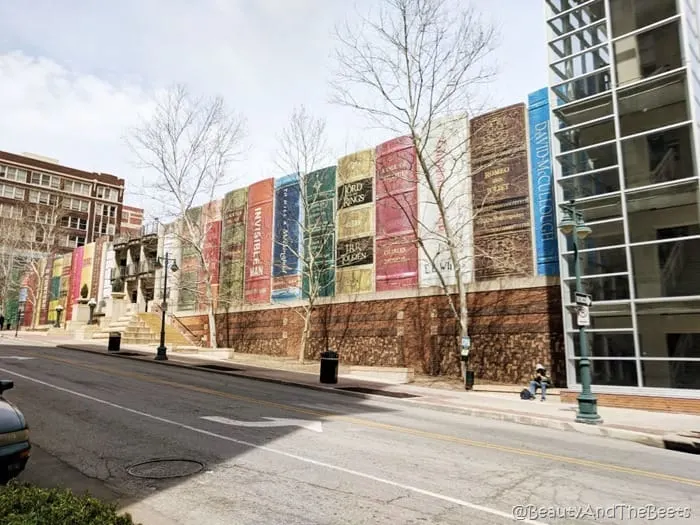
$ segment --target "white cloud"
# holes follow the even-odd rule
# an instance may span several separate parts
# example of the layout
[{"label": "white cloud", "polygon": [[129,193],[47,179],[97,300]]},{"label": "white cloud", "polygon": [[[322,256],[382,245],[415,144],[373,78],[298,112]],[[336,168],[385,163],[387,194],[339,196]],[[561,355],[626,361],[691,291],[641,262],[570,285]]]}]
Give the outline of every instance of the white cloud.
[{"label": "white cloud", "polygon": [[[132,166],[133,160],[122,139],[127,127],[134,123],[138,112],[148,111],[150,91],[175,82],[184,82],[197,92],[223,95],[231,107],[248,117],[250,157],[236,167],[241,186],[264,177],[281,175],[273,163],[277,135],[295,106],[304,103],[313,114],[327,117],[330,139],[337,156],[374,145],[388,137],[386,133],[365,130],[363,118],[327,104],[327,83],[333,43],[329,36],[334,24],[357,7],[363,9],[377,0],[199,0],[123,0],[119,2],[98,2],[35,0],[28,2],[0,2],[0,109],[5,133],[0,134],[0,149],[16,152],[30,151],[59,159],[63,163],[82,169],[108,172],[127,179],[127,187],[134,188],[144,175]],[[502,54],[506,68],[501,81],[493,90],[496,103],[521,102],[527,93],[544,85],[546,67],[542,60],[545,48],[540,26],[531,27],[534,20],[540,22],[540,0],[510,0],[496,13],[491,2],[477,1],[503,20],[505,41]],[[532,61],[522,55],[523,42],[530,42],[535,52]],[[139,203],[132,191],[129,200]]]},{"label": "white cloud", "polygon": [[17,153],[30,152],[56,158],[63,164],[85,170],[106,172],[125,178],[131,186],[142,176],[130,166],[129,153],[122,139],[126,129],[135,124],[140,113],[147,114],[150,107],[150,96],[136,85],[114,85],[91,75],[76,74],[50,60],[29,57],[19,52],[0,55],[0,112],[5,130],[1,149]]}]

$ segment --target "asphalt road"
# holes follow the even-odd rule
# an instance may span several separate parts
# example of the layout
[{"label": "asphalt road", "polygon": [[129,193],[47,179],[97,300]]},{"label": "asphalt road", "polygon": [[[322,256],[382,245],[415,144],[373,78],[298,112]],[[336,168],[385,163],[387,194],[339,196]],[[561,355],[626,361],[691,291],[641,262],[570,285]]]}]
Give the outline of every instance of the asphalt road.
[{"label": "asphalt road", "polygon": [[[113,491],[173,523],[238,524],[506,524],[526,517],[530,523],[700,523],[700,457],[626,442],[464,416],[412,405],[410,401],[390,399],[377,401],[116,358],[48,347],[15,346],[6,339],[0,343],[0,377],[16,381],[7,397],[19,405],[30,423],[34,442],[49,455]],[[202,465],[171,462],[150,470],[152,476],[174,474],[184,466],[201,468],[201,472],[167,480],[130,475],[129,466],[156,459],[197,461]],[[37,479],[46,469],[39,460],[30,464],[25,475]]]}]

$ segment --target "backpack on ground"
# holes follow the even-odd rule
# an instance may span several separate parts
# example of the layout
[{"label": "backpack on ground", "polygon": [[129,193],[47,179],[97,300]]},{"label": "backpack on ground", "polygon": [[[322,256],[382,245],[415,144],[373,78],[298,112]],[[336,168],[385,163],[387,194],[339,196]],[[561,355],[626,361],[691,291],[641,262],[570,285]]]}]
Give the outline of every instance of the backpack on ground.
[{"label": "backpack on ground", "polygon": [[520,392],[520,398],[524,400],[531,399],[532,397],[532,395],[529,389],[525,388]]}]

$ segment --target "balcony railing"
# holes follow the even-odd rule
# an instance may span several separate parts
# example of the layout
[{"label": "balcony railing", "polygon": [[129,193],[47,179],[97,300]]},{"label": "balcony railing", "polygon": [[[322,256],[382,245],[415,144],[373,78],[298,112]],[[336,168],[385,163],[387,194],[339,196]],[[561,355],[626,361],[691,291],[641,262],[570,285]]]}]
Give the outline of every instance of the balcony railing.
[{"label": "balcony railing", "polygon": [[155,260],[148,259],[139,262],[138,270],[140,274],[145,274],[154,273],[156,268],[155,267]]},{"label": "balcony railing", "polygon": [[119,267],[112,268],[111,271],[111,280],[113,281],[117,279],[122,279],[126,276],[127,268],[126,266],[117,266]]},{"label": "balcony railing", "polygon": [[131,238],[132,234],[129,232],[121,232],[121,233],[115,236],[114,239],[113,244],[116,246],[120,245],[127,244]]},{"label": "balcony railing", "polygon": [[155,235],[158,236],[159,222],[152,222],[142,226],[140,233],[142,237]]},{"label": "balcony railing", "polygon": [[139,264],[137,263],[131,263],[126,266],[126,277],[129,278],[135,278],[139,273]]}]

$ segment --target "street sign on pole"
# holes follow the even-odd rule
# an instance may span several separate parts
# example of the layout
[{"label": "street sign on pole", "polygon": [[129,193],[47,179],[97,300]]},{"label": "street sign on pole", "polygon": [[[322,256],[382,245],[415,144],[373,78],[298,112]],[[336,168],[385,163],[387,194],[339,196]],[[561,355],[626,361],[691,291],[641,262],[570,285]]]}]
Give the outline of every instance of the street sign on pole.
[{"label": "street sign on pole", "polygon": [[589,307],[585,305],[579,305],[577,309],[577,322],[578,326],[590,326],[590,316]]},{"label": "street sign on pole", "polygon": [[580,292],[576,292],[575,295],[576,304],[578,305],[587,306],[585,307],[591,306],[592,302],[592,296],[589,294],[584,293]]}]

